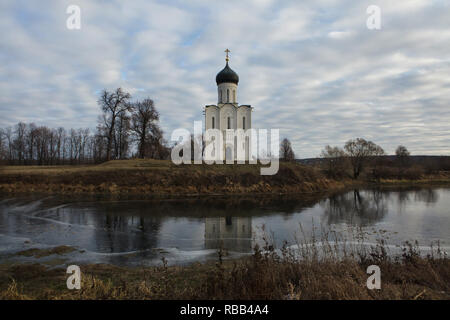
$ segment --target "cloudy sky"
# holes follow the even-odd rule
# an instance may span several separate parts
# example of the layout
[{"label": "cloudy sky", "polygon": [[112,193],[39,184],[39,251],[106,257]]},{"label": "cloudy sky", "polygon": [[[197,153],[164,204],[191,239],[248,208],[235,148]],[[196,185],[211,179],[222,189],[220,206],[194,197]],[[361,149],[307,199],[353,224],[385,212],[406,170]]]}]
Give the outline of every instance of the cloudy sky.
[{"label": "cloudy sky", "polygon": [[[450,154],[450,2],[445,0],[354,1],[350,0],[277,1],[273,0],[233,1],[146,1],[43,0],[35,1],[1,0],[0,8],[0,127],[7,127],[21,121],[57,127],[75,128],[84,127],[95,128],[100,110],[96,102],[102,89],[126,88],[137,99],[151,96],[161,114],[161,125],[169,139],[173,128],[193,128],[193,120],[203,120],[202,111],[203,105],[217,103],[215,76],[224,66],[224,49],[232,50],[230,65],[239,75],[239,103],[253,105],[253,128],[279,128],[281,136],[291,139],[297,156],[301,158],[317,156],[326,144],[342,146],[349,138],[362,137],[372,140],[392,154],[398,144],[405,144],[413,154]],[[81,8],[81,30],[68,30],[66,8],[73,3]],[[381,30],[369,30],[366,25],[368,6],[373,4],[381,7]]]}]

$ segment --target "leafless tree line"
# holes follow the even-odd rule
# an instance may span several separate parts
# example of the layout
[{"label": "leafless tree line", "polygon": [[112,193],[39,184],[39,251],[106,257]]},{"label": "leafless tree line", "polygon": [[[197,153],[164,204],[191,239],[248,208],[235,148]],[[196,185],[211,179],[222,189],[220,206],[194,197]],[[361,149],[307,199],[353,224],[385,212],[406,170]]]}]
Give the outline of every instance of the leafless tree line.
[{"label": "leafless tree line", "polygon": [[321,154],[321,160],[319,164],[328,176],[334,178],[341,178],[350,177],[358,180],[362,175],[364,179],[370,179],[380,181],[381,179],[396,180],[416,180],[425,177],[425,175],[435,175],[446,174],[450,169],[450,156],[412,156],[406,147],[402,145],[398,146],[394,155],[386,155],[382,148],[371,142],[359,138],[354,140],[350,140],[345,144],[344,148],[326,146]]},{"label": "leafless tree line", "polygon": [[349,162],[351,168],[353,180],[358,178],[369,163],[372,164],[372,168],[376,171],[381,164],[381,156],[385,155],[383,148],[371,141],[368,141],[362,138],[358,138],[347,141],[343,149],[338,147],[332,147],[328,145],[324,149],[320,155],[324,160],[325,170],[327,174],[333,177],[341,176],[345,171]]},{"label": "leafless tree line", "polygon": [[5,163],[26,165],[30,164],[45,165],[97,163],[114,159],[126,159],[132,157],[160,159],[166,159],[171,153],[163,138],[163,133],[159,126],[159,115],[151,99],[146,99],[142,101],[131,101],[131,95],[120,88],[112,92],[103,91],[98,102],[102,112],[95,132],[85,128],[67,130],[63,127],[53,128],[20,122],[14,126],[0,129],[0,160]]}]

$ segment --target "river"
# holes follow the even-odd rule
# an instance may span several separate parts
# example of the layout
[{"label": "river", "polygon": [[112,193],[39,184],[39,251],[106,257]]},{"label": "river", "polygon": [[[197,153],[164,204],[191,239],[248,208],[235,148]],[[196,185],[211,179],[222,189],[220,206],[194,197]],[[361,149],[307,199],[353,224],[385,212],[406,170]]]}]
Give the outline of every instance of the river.
[{"label": "river", "polygon": [[[170,264],[181,264],[216,259],[218,248],[223,248],[227,257],[237,257],[251,253],[256,243],[263,245],[264,235],[272,239],[276,247],[295,245],[299,238],[306,239],[323,230],[332,230],[350,241],[355,235],[355,229],[366,234],[365,243],[374,244],[381,236],[393,248],[407,241],[417,241],[425,249],[438,240],[443,251],[450,251],[450,188],[416,189],[353,190],[327,197],[297,196],[208,197],[183,199],[117,200],[90,197],[82,199],[75,197],[3,197],[0,202],[0,259],[5,262],[26,261],[58,264],[77,263],[107,263],[132,266],[161,264],[163,256]],[[33,248],[45,249],[66,244],[77,249],[62,256],[54,255],[41,258],[18,256],[17,252]]]}]

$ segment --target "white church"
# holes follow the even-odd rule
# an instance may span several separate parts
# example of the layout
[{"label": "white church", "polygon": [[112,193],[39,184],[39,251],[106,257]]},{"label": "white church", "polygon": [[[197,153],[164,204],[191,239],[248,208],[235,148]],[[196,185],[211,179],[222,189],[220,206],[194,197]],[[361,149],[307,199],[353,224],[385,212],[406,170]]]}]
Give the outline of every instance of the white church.
[{"label": "white church", "polygon": [[[229,67],[229,58],[228,53],[230,52],[227,48],[226,53],[226,66],[216,75],[216,81],[218,89],[218,100],[217,105],[206,105],[204,109],[205,119],[205,129],[216,129],[221,130],[224,138],[223,149],[223,160],[231,159],[233,160],[237,159],[237,150],[236,139],[233,147],[226,143],[226,135],[234,135],[234,131],[238,129],[248,130],[252,127],[251,122],[251,113],[253,108],[249,105],[238,105],[238,86],[239,78],[238,74]],[[245,159],[249,159],[250,150],[249,137],[244,141]]]}]

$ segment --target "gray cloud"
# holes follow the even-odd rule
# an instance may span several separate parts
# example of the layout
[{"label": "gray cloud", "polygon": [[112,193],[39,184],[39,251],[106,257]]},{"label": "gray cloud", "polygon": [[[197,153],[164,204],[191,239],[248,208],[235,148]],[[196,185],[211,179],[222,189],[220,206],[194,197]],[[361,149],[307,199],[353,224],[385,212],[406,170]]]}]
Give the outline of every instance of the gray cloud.
[{"label": "gray cloud", "polygon": [[3,31],[0,43],[0,127],[9,126],[21,121],[58,126],[95,128],[99,108],[96,103],[100,90],[122,86],[131,92],[135,98],[152,97],[161,113],[161,124],[169,139],[172,130],[178,127],[192,128],[194,120],[202,120],[202,106],[216,102],[215,74],[223,67],[225,47],[232,49],[231,67],[240,74],[239,102],[254,105],[253,126],[260,128],[280,128],[282,136],[290,137],[298,157],[316,157],[325,144],[342,145],[350,138],[365,137],[383,146],[391,154],[398,144],[405,144],[413,154],[450,154],[450,28],[450,8],[448,2],[423,0],[377,1],[382,11],[382,30],[372,32],[366,28],[366,8],[372,2],[343,0],[295,1],[228,1],[224,3],[212,3],[208,1],[90,1],[76,1],[82,11],[82,30],[70,31],[66,29],[66,8],[73,1],[3,1],[0,5],[0,27]]}]

